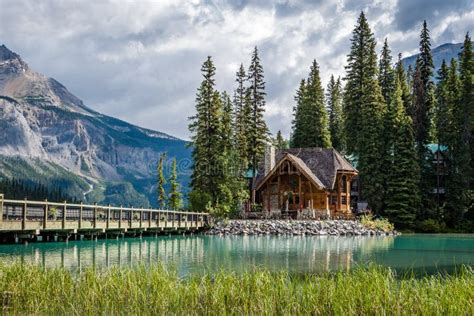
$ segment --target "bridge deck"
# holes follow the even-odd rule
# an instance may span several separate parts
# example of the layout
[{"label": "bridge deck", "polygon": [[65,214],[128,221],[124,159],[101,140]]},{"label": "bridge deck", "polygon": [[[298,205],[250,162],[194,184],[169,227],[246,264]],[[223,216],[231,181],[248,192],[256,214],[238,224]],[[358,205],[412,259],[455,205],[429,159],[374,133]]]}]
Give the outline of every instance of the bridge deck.
[{"label": "bridge deck", "polygon": [[142,231],[176,229],[191,231],[202,228],[207,223],[209,214],[205,213],[136,208],[118,207],[109,205],[105,206],[84,204],[60,203],[44,201],[14,200],[6,199],[1,193],[0,196],[0,233],[19,233],[26,232],[33,234],[49,233],[55,231],[77,233],[94,231],[105,233],[109,231],[124,232],[132,230]]}]

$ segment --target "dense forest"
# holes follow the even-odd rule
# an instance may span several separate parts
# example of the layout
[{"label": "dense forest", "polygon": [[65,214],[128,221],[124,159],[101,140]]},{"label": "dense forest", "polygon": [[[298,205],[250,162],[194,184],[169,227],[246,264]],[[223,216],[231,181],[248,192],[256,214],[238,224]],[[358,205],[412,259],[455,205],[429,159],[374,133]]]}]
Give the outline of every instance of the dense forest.
[{"label": "dense forest", "polygon": [[21,179],[4,179],[0,181],[0,192],[4,194],[5,198],[12,199],[16,199],[21,200],[26,198],[30,200],[42,201],[42,200],[46,199],[53,202],[62,202],[66,201],[71,202],[77,202],[77,200],[68,196],[62,192],[60,186],[48,186],[40,182],[36,181],[27,180]]},{"label": "dense forest", "polygon": [[[295,96],[295,105],[293,109],[292,133],[288,141],[283,138],[279,130],[273,139],[264,120],[265,102],[265,89],[264,72],[256,47],[253,52],[248,70],[242,64],[236,74],[235,89],[232,96],[215,88],[215,67],[210,56],[201,67],[203,79],[196,96],[196,114],[190,118],[189,129],[192,135],[194,167],[192,177],[192,191],[189,197],[191,208],[204,209],[219,215],[227,215],[239,209],[244,200],[255,201],[250,192],[246,177],[255,180],[257,165],[263,154],[265,143],[271,140],[278,148],[293,147],[334,147],[357,164],[362,197],[368,202],[373,213],[389,218],[399,229],[432,231],[465,228],[472,224],[473,161],[474,83],[474,61],[471,39],[467,33],[459,58],[443,62],[441,69],[435,75],[431,50],[430,33],[425,21],[422,25],[419,44],[420,52],[415,67],[405,71],[400,54],[395,62],[386,38],[378,55],[374,35],[362,11],[353,30],[350,49],[345,67],[346,73],[343,78],[331,77],[325,92],[320,77],[319,66],[316,60],[311,64],[308,77],[301,80]],[[442,154],[444,190],[442,200],[439,191],[434,192],[439,185],[440,165],[434,162]]]}]

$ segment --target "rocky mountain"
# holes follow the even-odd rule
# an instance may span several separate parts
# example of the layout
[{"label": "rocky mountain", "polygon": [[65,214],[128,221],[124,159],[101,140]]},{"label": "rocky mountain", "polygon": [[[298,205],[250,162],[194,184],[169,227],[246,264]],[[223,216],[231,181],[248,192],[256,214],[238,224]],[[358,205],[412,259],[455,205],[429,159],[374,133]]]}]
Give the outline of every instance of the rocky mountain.
[{"label": "rocky mountain", "polygon": [[179,179],[183,187],[187,187],[189,176],[187,171],[190,164],[190,151],[185,141],[157,131],[141,128],[123,121],[93,111],[57,81],[35,72],[22,60],[20,56],[3,45],[0,48],[0,177],[11,177],[38,180],[49,186],[60,186],[69,194],[87,202],[93,202],[132,205],[136,206],[154,204],[156,185],[156,163],[160,154],[166,152],[169,159],[176,157],[179,162]]},{"label": "rocky mountain", "polygon": [[[443,59],[449,64],[452,58],[458,59],[459,54],[461,51],[463,43],[457,43],[453,44],[447,43],[432,49],[433,62],[435,67],[434,78],[436,78],[437,72],[441,66]],[[414,55],[401,59],[406,70],[410,65],[414,69],[419,53]]]}]

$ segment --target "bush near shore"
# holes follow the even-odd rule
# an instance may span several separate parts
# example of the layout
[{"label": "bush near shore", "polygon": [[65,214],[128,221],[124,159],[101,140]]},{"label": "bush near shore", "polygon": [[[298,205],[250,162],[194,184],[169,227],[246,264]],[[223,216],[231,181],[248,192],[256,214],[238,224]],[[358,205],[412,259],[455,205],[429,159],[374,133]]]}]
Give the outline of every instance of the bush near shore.
[{"label": "bush near shore", "polygon": [[249,272],[241,275],[225,272],[199,277],[182,278],[160,266],[128,268],[113,268],[102,271],[87,270],[77,274],[63,269],[46,269],[36,266],[15,264],[0,266],[0,290],[2,294],[3,314],[22,315],[190,315],[252,315],[256,314],[299,315],[305,314],[320,315],[474,315],[474,274],[469,267],[452,276],[426,276],[421,278],[405,277],[398,278],[390,270],[373,266],[366,269],[361,268],[346,272],[330,273],[323,275],[294,276],[285,272],[271,273],[264,271]]}]

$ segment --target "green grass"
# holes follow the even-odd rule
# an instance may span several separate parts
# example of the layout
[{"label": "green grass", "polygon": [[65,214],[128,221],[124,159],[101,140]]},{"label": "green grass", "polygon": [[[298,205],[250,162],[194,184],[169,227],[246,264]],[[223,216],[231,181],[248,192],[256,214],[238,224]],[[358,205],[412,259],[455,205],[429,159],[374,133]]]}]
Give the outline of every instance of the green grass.
[{"label": "green grass", "polygon": [[77,274],[61,269],[48,269],[16,263],[12,265],[0,264],[0,290],[4,313],[19,315],[170,315],[252,315],[257,314],[274,315],[300,315],[304,314],[319,315],[474,315],[474,273],[467,267],[453,276],[428,276],[421,278],[404,277],[398,278],[389,270],[377,267],[323,275],[293,276],[283,272],[277,274],[261,271],[239,275],[221,272],[213,276],[195,277],[184,279],[160,266],[131,268],[112,268],[101,272],[90,270]]}]

